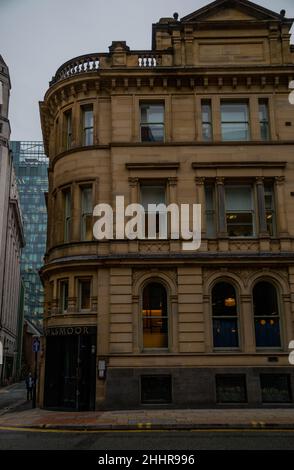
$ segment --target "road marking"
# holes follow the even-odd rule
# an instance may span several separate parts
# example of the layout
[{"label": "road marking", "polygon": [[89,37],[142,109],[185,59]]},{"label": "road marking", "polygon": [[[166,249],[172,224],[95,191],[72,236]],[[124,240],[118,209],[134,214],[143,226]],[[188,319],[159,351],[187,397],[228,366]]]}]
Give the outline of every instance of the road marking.
[{"label": "road marking", "polygon": [[247,428],[241,429],[186,429],[132,429],[96,429],[92,430],[88,429],[73,430],[65,429],[51,429],[18,427],[6,426],[0,426],[0,431],[28,432],[37,433],[70,433],[74,434],[78,433],[81,434],[110,433],[156,433],[179,432],[212,433],[294,433],[294,429],[264,429],[266,428],[258,429]]}]

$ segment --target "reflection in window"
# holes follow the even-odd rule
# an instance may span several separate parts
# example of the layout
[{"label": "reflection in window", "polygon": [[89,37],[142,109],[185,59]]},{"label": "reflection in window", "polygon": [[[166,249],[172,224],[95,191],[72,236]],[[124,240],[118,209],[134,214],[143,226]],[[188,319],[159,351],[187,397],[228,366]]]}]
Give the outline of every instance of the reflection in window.
[{"label": "reflection in window", "polygon": [[223,101],[221,104],[221,119],[222,141],[245,141],[249,140],[249,125],[248,108],[248,104],[244,102],[227,102]]},{"label": "reflection in window", "polygon": [[64,241],[66,242],[70,241],[71,221],[71,191],[72,190],[68,189],[64,191]]},{"label": "reflection in window", "polygon": [[[155,227],[149,227],[152,232],[152,236],[156,236],[159,232],[160,216],[160,211],[156,210],[152,211],[148,205],[154,204],[158,205],[159,204],[166,204],[166,188],[164,184],[160,185],[150,184],[142,184],[140,187],[140,201],[145,211],[145,231],[146,237],[148,234],[148,214],[155,214],[154,222],[155,220]],[[164,223],[164,219],[162,223]]]},{"label": "reflection in window", "polygon": [[267,231],[271,237],[276,235],[276,225],[275,210],[274,197],[274,193],[273,186],[271,185],[265,185],[264,189],[265,199],[266,222],[267,226]]},{"label": "reflection in window", "polygon": [[93,205],[92,200],[92,186],[86,187],[81,188],[81,240],[89,241],[93,239],[93,231],[92,208]]},{"label": "reflection in window", "polygon": [[253,295],[254,317],[255,327],[256,347],[266,348],[271,347],[281,347],[280,330],[280,322],[278,300],[276,288],[270,282],[262,281],[256,284],[253,290]]},{"label": "reflection in window", "polygon": [[235,289],[232,285],[226,282],[219,282],[212,288],[212,306],[213,328],[213,343],[215,348],[235,348],[239,347],[238,330],[237,302]]},{"label": "reflection in window", "polygon": [[91,105],[87,105],[82,107],[83,131],[83,145],[87,146],[89,145],[93,145],[93,133],[94,125],[93,110],[93,106]]},{"label": "reflection in window", "polygon": [[253,210],[252,191],[250,186],[229,186],[225,188],[226,219],[228,236],[233,237],[246,237],[254,235],[253,222]]},{"label": "reflection in window", "polygon": [[208,142],[213,140],[212,139],[212,119],[211,104],[211,100],[202,100],[201,106],[202,110],[202,136],[203,140]]},{"label": "reflection in window", "polygon": [[259,117],[260,127],[261,139],[264,141],[268,141],[270,138],[269,122],[268,101],[267,99],[260,99],[259,102]]},{"label": "reflection in window", "polygon": [[140,106],[141,119],[140,123],[141,131],[141,141],[144,142],[148,141],[163,142],[164,140],[164,104],[160,103],[152,103],[154,104],[146,103],[141,103]]},{"label": "reflection in window", "polygon": [[142,312],[143,326],[143,348],[168,348],[168,323],[167,300],[167,294],[166,290],[162,284],[155,282],[151,282],[143,289],[143,308]]}]

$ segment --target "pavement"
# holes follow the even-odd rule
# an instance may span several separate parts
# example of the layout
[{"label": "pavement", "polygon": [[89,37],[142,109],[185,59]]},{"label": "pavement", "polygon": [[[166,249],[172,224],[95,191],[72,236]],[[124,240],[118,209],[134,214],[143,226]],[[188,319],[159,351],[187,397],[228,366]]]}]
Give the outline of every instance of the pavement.
[{"label": "pavement", "polygon": [[[32,410],[31,402],[27,402],[24,383],[0,389],[0,428],[52,430],[79,430],[83,431],[108,430],[157,430],[228,429],[259,429],[294,430],[294,408],[264,409],[155,409],[83,412],[72,412],[50,411],[38,408]],[[3,403],[11,403],[3,408]],[[14,404],[8,400],[9,395]]]}]

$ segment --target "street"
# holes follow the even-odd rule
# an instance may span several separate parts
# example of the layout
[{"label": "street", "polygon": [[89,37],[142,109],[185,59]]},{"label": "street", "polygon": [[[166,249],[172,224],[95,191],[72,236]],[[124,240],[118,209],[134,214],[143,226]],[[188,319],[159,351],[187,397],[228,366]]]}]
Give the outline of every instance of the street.
[{"label": "street", "polygon": [[7,387],[0,388],[0,416],[4,412],[6,412],[8,408],[12,407],[15,408],[19,405],[23,404],[26,399],[26,388],[24,382],[20,382]]},{"label": "street", "polygon": [[107,450],[196,450],[294,450],[294,431],[285,432],[281,431],[206,431],[164,431],[160,432],[132,431],[123,432],[117,431],[88,432],[32,431],[18,431],[4,430],[0,430],[0,450]]}]

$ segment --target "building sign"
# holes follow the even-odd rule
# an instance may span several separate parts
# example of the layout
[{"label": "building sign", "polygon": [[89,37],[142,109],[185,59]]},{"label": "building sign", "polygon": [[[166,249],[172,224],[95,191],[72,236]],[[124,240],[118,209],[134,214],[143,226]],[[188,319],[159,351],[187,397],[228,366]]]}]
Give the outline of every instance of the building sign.
[{"label": "building sign", "polygon": [[47,336],[66,336],[81,335],[85,335],[96,334],[96,327],[86,326],[77,326],[73,327],[60,327],[48,328],[44,330],[44,335]]}]

